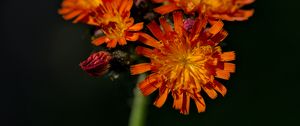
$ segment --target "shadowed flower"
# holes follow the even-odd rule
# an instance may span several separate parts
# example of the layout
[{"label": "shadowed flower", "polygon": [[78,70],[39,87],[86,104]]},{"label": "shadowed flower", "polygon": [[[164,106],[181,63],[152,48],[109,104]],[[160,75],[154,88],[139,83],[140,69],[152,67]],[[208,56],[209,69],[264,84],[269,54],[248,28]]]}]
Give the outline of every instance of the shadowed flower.
[{"label": "shadowed flower", "polygon": [[140,41],[149,46],[153,47],[153,49],[139,46],[135,49],[137,53],[150,59],[150,63],[143,63],[131,66],[131,74],[135,75],[150,71],[152,72],[147,78],[138,85],[141,91],[145,96],[149,95],[158,89],[159,91],[159,95],[154,103],[155,106],[160,107],[164,104],[170,92],[174,98],[173,107],[178,110],[183,114],[189,114],[190,99],[194,100],[198,110],[198,112],[204,112],[206,107],[205,103],[200,93],[203,89],[210,98],[215,99],[218,92],[224,96],[226,94],[227,90],[222,84],[215,79],[215,77],[227,80],[230,78],[230,73],[235,72],[235,64],[226,62],[235,59],[235,52],[222,52],[221,47],[217,46],[227,35],[226,31],[222,29],[223,24],[220,20],[211,25],[211,27],[207,27],[207,17],[200,16],[195,19],[195,23],[190,32],[187,32],[183,27],[183,17],[181,12],[173,12],[174,30],[164,17],[159,19],[162,28],[154,21],[147,25],[148,28],[157,39],[157,40],[149,35],[144,33],[140,33]]},{"label": "shadowed flower", "polygon": [[251,16],[253,15],[254,10],[242,10],[241,8],[246,5],[254,2],[254,0],[151,0],[157,3],[168,2],[168,3],[162,6],[155,8],[154,11],[161,14],[166,14],[173,11],[181,9],[184,10],[185,13],[190,14],[195,13],[193,12],[198,12],[202,14],[206,14],[211,19],[220,19],[230,21],[239,21],[246,20]]},{"label": "shadowed flower", "polygon": [[92,25],[97,25],[93,17],[95,9],[101,4],[102,4],[102,0],[64,0],[62,3],[61,7],[63,8],[59,9],[59,14],[63,15],[63,18],[66,20],[70,20],[74,18],[73,23],[83,22]]},{"label": "shadowed flower", "polygon": [[130,15],[130,10],[132,6],[133,2],[132,0],[101,0],[103,1],[103,5],[99,6],[96,11],[96,19],[98,24],[99,24],[105,35],[98,38],[93,41],[92,43],[97,46],[103,44],[103,43],[107,43],[107,47],[112,48],[116,47],[117,43],[119,43],[119,45],[123,45],[127,44],[126,40],[131,41],[136,41],[138,38],[138,33],[135,32],[141,30],[143,27],[143,23],[140,23],[134,24],[134,20]]},{"label": "shadowed flower", "polygon": [[185,19],[183,23],[183,27],[186,31],[190,32],[193,26],[194,26],[195,20],[191,18],[186,18],[188,19]]},{"label": "shadowed flower", "polygon": [[80,63],[80,67],[85,71],[91,76],[100,77],[107,73],[110,67],[110,63],[109,63],[112,58],[110,54],[109,53],[104,51],[99,51],[101,52],[94,53],[91,55],[84,61]]}]

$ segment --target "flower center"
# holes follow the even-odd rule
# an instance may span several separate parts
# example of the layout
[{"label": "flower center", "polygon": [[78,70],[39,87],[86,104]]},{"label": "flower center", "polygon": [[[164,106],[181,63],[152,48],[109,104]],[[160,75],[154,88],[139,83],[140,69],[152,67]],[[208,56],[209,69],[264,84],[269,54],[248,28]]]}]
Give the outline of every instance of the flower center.
[{"label": "flower center", "polygon": [[[101,26],[103,29],[103,33],[104,31],[105,35],[111,39],[120,38],[124,36],[124,32],[126,29],[126,25],[122,20],[120,16],[114,16],[116,17],[105,19],[103,20],[105,20],[102,26]],[[106,22],[108,23],[105,23]]]},{"label": "flower center", "polygon": [[212,59],[211,55],[213,50],[211,46],[204,46],[198,45],[193,48],[190,47],[188,40],[181,39],[175,38],[178,36],[174,36],[174,39],[171,38],[167,44],[160,50],[161,54],[152,59],[153,64],[159,64],[157,69],[159,74],[166,76],[168,82],[167,87],[171,88],[175,90],[180,89],[199,89],[200,85],[206,84],[210,78],[208,71],[206,67],[207,62]]}]

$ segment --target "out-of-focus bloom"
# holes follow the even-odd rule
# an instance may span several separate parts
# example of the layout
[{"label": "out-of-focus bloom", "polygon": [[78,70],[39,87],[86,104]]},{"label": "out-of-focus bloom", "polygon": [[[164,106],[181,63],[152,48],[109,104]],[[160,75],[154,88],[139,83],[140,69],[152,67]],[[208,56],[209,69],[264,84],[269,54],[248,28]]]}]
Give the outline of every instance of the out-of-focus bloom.
[{"label": "out-of-focus bloom", "polygon": [[82,22],[92,25],[97,25],[93,17],[95,9],[101,4],[102,4],[102,0],[64,0],[62,3],[61,7],[63,8],[59,9],[59,14],[63,15],[63,18],[66,20],[70,20],[74,18],[73,23]]},{"label": "out-of-focus bloom", "polygon": [[148,1],[146,0],[134,0],[135,6],[139,6],[140,4],[144,2],[145,3]]},{"label": "out-of-focus bloom", "polygon": [[209,27],[206,26],[208,21],[206,17],[200,16],[195,19],[195,23],[190,32],[187,32],[183,27],[183,17],[181,12],[173,12],[174,30],[164,17],[159,19],[163,31],[160,26],[154,21],[147,25],[148,28],[157,39],[157,40],[145,33],[141,33],[139,40],[149,46],[153,47],[153,49],[139,46],[135,49],[137,53],[150,59],[150,63],[143,63],[131,66],[131,73],[134,75],[143,73],[151,70],[151,74],[143,81],[138,85],[142,93],[146,96],[158,89],[159,91],[159,95],[154,103],[155,106],[160,107],[164,104],[170,92],[174,98],[173,107],[179,110],[183,114],[189,114],[190,99],[194,100],[199,113],[205,111],[206,105],[199,91],[204,91],[209,97],[213,99],[217,98],[217,92],[221,93],[223,96],[226,94],[227,90],[222,84],[215,79],[215,77],[227,80],[230,78],[230,73],[235,72],[235,64],[227,62],[235,59],[235,52],[222,52],[221,47],[217,45],[227,36],[227,32],[222,29],[223,25],[222,21],[217,21]]},{"label": "out-of-focus bloom", "polygon": [[94,53],[89,56],[86,60],[80,63],[80,67],[85,71],[91,76],[100,77],[102,76],[109,71],[110,65],[110,63],[109,63],[112,58],[110,54],[107,52],[103,51],[99,51],[99,52]]},{"label": "out-of-focus bloom", "polygon": [[214,19],[220,19],[229,21],[233,21],[235,20],[239,21],[246,20],[251,16],[253,15],[254,10],[242,10],[241,8],[246,5],[254,2],[254,0],[151,0],[158,3],[167,2],[169,2],[168,3],[162,6],[155,8],[154,11],[161,14],[166,14],[173,11],[181,9],[184,10],[185,13],[190,14],[195,12],[199,12],[199,13],[208,15],[209,18]]},{"label": "out-of-focus bloom", "polygon": [[191,18],[187,18],[189,19],[185,19],[183,23],[183,27],[185,30],[190,32],[193,26],[194,26],[195,20]]},{"label": "out-of-focus bloom", "polygon": [[126,40],[131,41],[135,41],[138,39],[138,35],[137,31],[141,30],[143,27],[143,23],[140,23],[134,24],[134,20],[130,15],[130,10],[133,4],[133,0],[102,0],[103,4],[98,7],[96,11],[96,19],[98,24],[99,24],[103,31],[105,35],[98,38],[93,41],[92,43],[97,46],[103,44],[103,43],[107,43],[107,47],[112,48],[116,47],[117,43],[119,43],[119,45],[123,45],[127,44]]}]

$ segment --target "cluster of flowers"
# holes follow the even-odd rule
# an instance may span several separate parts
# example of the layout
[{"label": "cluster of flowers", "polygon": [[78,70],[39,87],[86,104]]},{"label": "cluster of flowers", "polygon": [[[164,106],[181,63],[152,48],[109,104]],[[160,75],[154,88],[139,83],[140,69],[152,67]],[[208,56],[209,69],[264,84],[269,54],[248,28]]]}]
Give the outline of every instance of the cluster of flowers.
[{"label": "cluster of flowers", "polygon": [[[204,100],[200,93],[203,90],[210,98],[215,99],[217,96],[217,92],[224,96],[228,90],[214,78],[229,80],[230,74],[235,72],[235,64],[229,62],[235,60],[235,51],[223,52],[219,44],[226,38],[228,34],[223,28],[223,24],[222,20],[229,21],[241,21],[246,20],[253,15],[254,10],[244,10],[242,7],[254,2],[254,0],[151,0],[64,0],[62,3],[62,8],[58,10],[64,19],[69,20],[73,19],[73,23],[82,22],[96,27],[102,31],[102,35],[95,37],[91,42],[96,46],[101,46],[106,44],[107,50],[117,48],[117,45],[126,45],[128,41],[137,41],[135,50],[137,55],[142,55],[150,59],[148,63],[142,63],[130,66],[130,71],[132,75],[142,74],[149,71],[150,75],[137,85],[145,96],[152,94],[155,90],[159,90],[158,96],[154,103],[155,106],[160,107],[164,104],[169,93],[174,98],[173,107],[178,110],[183,114],[188,114],[190,106],[190,99],[194,100],[198,112],[204,112],[206,107]],[[87,60],[80,63],[81,68],[93,76],[103,76],[110,68],[110,62],[115,58],[109,51],[100,51],[92,54]],[[131,16],[132,7],[152,5],[149,11],[154,11],[154,18],[147,26],[147,28],[143,28],[144,22],[134,23],[134,18]],[[145,14],[140,16],[145,18],[148,13],[138,12],[132,12],[133,13]],[[160,18],[155,18],[155,14],[160,14]],[[140,10],[145,12],[145,9]]]}]

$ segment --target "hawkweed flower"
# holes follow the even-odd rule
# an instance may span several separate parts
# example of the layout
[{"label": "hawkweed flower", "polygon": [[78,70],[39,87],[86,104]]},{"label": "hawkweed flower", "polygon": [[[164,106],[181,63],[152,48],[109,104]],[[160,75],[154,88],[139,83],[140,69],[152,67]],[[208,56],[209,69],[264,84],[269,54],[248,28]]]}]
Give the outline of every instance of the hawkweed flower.
[{"label": "hawkweed flower", "polygon": [[92,25],[97,25],[97,24],[94,19],[93,14],[94,16],[94,11],[101,3],[102,5],[102,0],[64,0],[61,5],[63,7],[57,12],[62,15],[65,20],[70,20],[74,18],[73,23],[83,22]]},{"label": "hawkweed flower", "polygon": [[105,35],[98,38],[94,40],[93,41],[92,43],[97,46],[107,42],[107,48],[112,48],[116,47],[117,43],[120,45],[124,45],[127,44],[127,40],[130,41],[136,41],[138,38],[138,33],[135,32],[141,30],[143,27],[143,22],[135,24],[134,25],[134,20],[130,15],[130,11],[133,4],[133,0],[102,0],[103,4],[98,7],[96,11],[96,20],[97,22],[101,28]]},{"label": "hawkweed flower", "polygon": [[176,10],[182,9],[185,13],[190,14],[195,13],[193,12],[198,12],[202,14],[206,14],[211,19],[220,19],[230,21],[235,21],[235,20],[239,21],[246,20],[251,16],[253,15],[254,10],[245,10],[241,9],[242,7],[246,5],[254,2],[254,0],[151,0],[157,3],[168,2],[168,3],[162,6],[155,8],[154,11],[161,14],[166,14]]},{"label": "hawkweed flower", "polygon": [[183,114],[188,114],[190,106],[190,99],[194,100],[199,113],[205,111],[206,106],[202,96],[199,94],[203,90],[210,98],[215,99],[218,92],[224,96],[228,90],[214,78],[219,78],[227,80],[230,78],[230,73],[235,72],[235,64],[227,62],[235,59],[235,54],[233,51],[229,52],[222,52],[221,47],[217,45],[228,35],[226,31],[222,29],[223,25],[222,21],[217,21],[208,28],[207,17],[201,16],[197,17],[190,33],[183,28],[184,19],[181,12],[173,12],[174,30],[164,17],[159,19],[161,25],[160,26],[154,21],[147,25],[148,28],[156,38],[154,38],[145,33],[140,33],[140,41],[149,46],[153,47],[153,49],[139,46],[136,48],[136,52],[150,59],[150,63],[143,63],[131,66],[131,74],[134,75],[143,73],[151,70],[151,74],[143,81],[138,84],[141,91],[145,96],[149,95],[158,89],[160,93],[154,103],[155,106],[160,107],[164,104],[169,93],[172,95],[174,100],[173,107],[178,110]]},{"label": "hawkweed flower", "polygon": [[109,71],[110,65],[110,63],[109,63],[112,58],[110,54],[107,52],[103,51],[99,51],[99,52],[94,53],[89,56],[86,60],[80,63],[80,67],[85,71],[91,76],[100,77],[102,76]]}]

